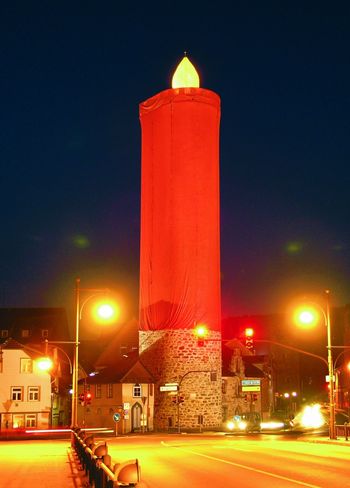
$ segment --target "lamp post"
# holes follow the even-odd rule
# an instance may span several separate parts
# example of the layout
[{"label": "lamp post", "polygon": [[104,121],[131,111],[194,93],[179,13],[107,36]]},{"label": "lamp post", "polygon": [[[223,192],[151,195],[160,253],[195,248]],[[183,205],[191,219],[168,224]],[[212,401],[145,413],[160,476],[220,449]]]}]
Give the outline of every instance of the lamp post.
[{"label": "lamp post", "polygon": [[[335,410],[334,387],[334,368],[332,354],[331,331],[330,308],[330,300],[329,298],[330,294],[330,290],[325,290],[326,298],[326,306],[325,310],[317,303],[312,303],[312,305],[319,309],[322,312],[327,330],[327,360],[329,379],[329,406],[330,410],[329,425],[329,439],[336,439],[335,430]],[[312,324],[315,320],[315,314],[309,310],[299,311],[298,318],[299,322],[308,325]]]},{"label": "lamp post", "polygon": [[329,381],[329,394],[330,412],[330,416],[329,435],[330,439],[336,439],[335,428],[335,419],[334,386],[334,371],[332,355],[331,334],[330,308],[329,301],[329,290],[326,290],[326,315],[325,317],[327,329],[327,341],[328,359]]},{"label": "lamp post", "polygon": [[[74,349],[73,364],[72,387],[72,401],[71,424],[71,428],[78,427],[78,391],[79,369],[79,334],[81,315],[85,304],[92,298],[101,293],[108,293],[109,289],[80,288],[80,278],[77,276],[75,284],[75,332]],[[115,315],[116,311],[110,304],[105,304],[100,307],[101,311],[100,314],[104,320],[109,320]],[[90,292],[89,296],[80,304],[80,295],[82,291],[85,292]]]}]

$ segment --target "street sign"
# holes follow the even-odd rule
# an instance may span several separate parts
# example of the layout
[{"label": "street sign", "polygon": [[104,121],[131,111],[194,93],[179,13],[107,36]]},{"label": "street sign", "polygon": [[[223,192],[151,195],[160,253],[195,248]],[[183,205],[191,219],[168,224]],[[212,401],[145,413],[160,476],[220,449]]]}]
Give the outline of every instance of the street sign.
[{"label": "street sign", "polygon": [[253,385],[251,386],[242,386],[242,392],[256,392],[260,391],[260,386],[257,386]]},{"label": "street sign", "polygon": [[261,380],[259,379],[244,379],[246,380],[241,380],[242,387],[243,386],[260,386],[261,382]]},{"label": "street sign", "polygon": [[160,387],[160,391],[163,392],[167,392],[178,391],[179,387],[178,385],[174,384],[168,384],[164,385],[161,385]]},{"label": "street sign", "polygon": [[121,418],[121,414],[117,412],[118,413],[114,413],[113,418],[113,419],[115,422],[119,422]]}]

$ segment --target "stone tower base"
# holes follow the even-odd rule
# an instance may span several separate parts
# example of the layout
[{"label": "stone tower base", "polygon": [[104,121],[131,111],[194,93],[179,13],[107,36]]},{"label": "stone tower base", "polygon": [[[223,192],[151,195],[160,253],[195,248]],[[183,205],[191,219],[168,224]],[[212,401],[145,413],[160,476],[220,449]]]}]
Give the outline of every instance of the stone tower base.
[{"label": "stone tower base", "polygon": [[[139,331],[139,341],[140,359],[155,378],[155,397],[154,424],[155,430],[197,430],[201,429],[206,430],[220,428],[222,424],[221,385],[221,332],[211,332],[201,347],[198,342],[192,329],[176,329],[178,330]],[[179,387],[178,396],[184,398],[181,404],[175,403],[176,392],[160,392],[160,386],[168,383],[177,383]]]}]

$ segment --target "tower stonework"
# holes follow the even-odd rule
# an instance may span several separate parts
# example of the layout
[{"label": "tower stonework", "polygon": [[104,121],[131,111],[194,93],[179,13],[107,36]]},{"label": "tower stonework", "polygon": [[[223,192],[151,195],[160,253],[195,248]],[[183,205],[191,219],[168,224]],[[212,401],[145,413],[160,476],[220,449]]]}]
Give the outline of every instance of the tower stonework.
[{"label": "tower stonework", "polygon": [[[156,379],[154,426],[159,430],[180,427],[184,429],[213,428],[220,426],[222,417],[221,396],[220,239],[219,204],[219,144],[220,98],[214,92],[194,86],[178,85],[174,88],[163,91],[140,104],[140,117],[142,134],[140,288],[139,350],[142,360]],[[174,393],[160,392],[159,387],[167,383],[177,383],[183,402],[179,405],[173,402]],[[194,332],[194,327],[202,323],[208,330],[208,335],[200,346]]]}]

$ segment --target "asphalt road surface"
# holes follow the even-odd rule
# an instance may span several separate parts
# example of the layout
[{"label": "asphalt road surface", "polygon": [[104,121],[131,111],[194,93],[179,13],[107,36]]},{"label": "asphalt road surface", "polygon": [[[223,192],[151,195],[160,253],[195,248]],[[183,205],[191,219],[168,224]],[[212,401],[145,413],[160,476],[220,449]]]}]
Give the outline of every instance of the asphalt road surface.
[{"label": "asphalt road surface", "polygon": [[108,439],[109,453],[115,462],[138,457],[141,467],[141,479],[140,488],[232,487],[237,485],[241,488],[264,487],[273,488],[310,487],[341,488],[350,487],[350,449],[346,446],[302,442],[294,437],[267,435],[246,436],[190,435],[171,435],[133,436]]}]

